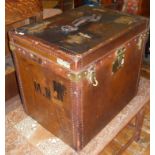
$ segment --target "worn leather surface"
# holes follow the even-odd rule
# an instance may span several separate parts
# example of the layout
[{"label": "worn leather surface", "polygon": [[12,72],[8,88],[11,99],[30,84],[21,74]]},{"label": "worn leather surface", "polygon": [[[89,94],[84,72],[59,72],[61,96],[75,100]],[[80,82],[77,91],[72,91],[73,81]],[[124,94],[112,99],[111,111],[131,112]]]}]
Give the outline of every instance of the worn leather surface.
[{"label": "worn leather surface", "polygon": [[[43,35],[47,26],[43,24],[43,31],[39,27],[40,32],[36,31],[37,25],[32,25],[19,29],[15,33],[14,31],[10,32],[10,42],[13,51],[20,88],[25,111],[51,132],[60,138],[75,149],[78,150],[82,149],[108,122],[133,98],[137,91],[139,81],[139,77],[142,54],[145,44],[146,39],[147,21],[146,19],[138,17],[131,17],[132,19],[136,19],[135,23],[129,24],[114,28],[115,30],[113,34],[111,33],[113,24],[112,23],[113,19],[118,22],[122,21],[126,23],[126,19],[120,20],[120,16],[127,16],[121,13],[116,13],[115,16],[113,11],[107,10],[106,13],[102,12],[104,18],[101,20],[109,22],[109,18],[112,26],[106,27],[106,31],[102,31],[99,26],[103,22],[93,23],[94,28],[92,32],[97,32],[103,37],[88,41],[88,48],[87,50],[71,53],[71,52],[64,50],[64,51],[59,47],[57,42],[53,42],[54,39],[58,37],[59,40],[62,36],[61,33],[58,35],[51,35],[51,38],[47,38],[52,42],[48,42],[45,38],[41,38],[39,34]],[[68,14],[70,18],[65,18],[62,16],[55,17],[55,25],[65,24],[75,18],[79,10],[84,10],[85,6]],[[122,48],[125,49],[124,60],[121,67],[113,73],[113,66],[117,58],[118,49]],[[82,71],[89,71],[90,67],[94,67],[94,75],[98,83],[95,87],[89,76],[80,77]],[[85,32],[84,27],[88,29],[92,23],[88,22],[85,26],[81,26],[78,28]],[[73,74],[81,80],[75,80],[69,77]],[[34,33],[30,33],[25,29],[33,30]],[[77,45],[73,44],[70,45],[76,49]],[[65,64],[70,62],[70,68]],[[49,33],[53,34],[53,27]],[[57,60],[61,58],[61,65]],[[82,41],[81,46],[85,45]],[[116,20],[116,15],[119,19]],[[93,46],[91,43],[94,41]],[[93,9],[89,9],[93,12]],[[90,48],[94,48],[91,51]]]},{"label": "worn leather surface", "polygon": [[[95,47],[102,42],[105,42],[111,38],[119,35],[128,29],[137,26],[141,23],[145,23],[145,20],[143,20],[137,16],[131,16],[128,14],[120,14],[119,12],[113,11],[108,11],[108,10],[101,7],[102,8],[93,8],[86,6],[77,9],[69,13],[65,13],[54,19],[50,19],[37,25],[37,24],[17,29],[17,31],[22,32],[29,36],[30,35],[38,38],[52,44],[56,45],[61,49],[66,52],[70,54],[82,54]],[[66,32],[62,30],[62,26],[73,26],[76,20],[84,20],[80,18],[94,17],[92,16],[100,17],[100,19],[96,21],[86,21],[79,26],[78,25],[77,30],[69,32]],[[64,18],[67,16],[69,18]],[[57,37],[52,37],[55,36]]]}]

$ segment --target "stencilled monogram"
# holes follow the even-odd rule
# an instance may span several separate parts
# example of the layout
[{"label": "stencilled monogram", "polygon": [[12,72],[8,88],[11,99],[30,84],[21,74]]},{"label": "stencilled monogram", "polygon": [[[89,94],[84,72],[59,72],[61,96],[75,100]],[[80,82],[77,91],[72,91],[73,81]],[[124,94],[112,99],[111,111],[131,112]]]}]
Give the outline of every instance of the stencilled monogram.
[{"label": "stencilled monogram", "polygon": [[[44,96],[45,97],[49,100],[53,99],[52,98],[53,96],[53,98],[58,100],[62,102],[64,101],[64,97],[66,89],[65,86],[60,83],[53,80],[52,82],[53,90],[52,92],[52,89],[51,88],[46,86],[42,86],[39,82],[35,81],[32,83],[34,84],[34,88],[36,92],[37,93]],[[53,92],[53,94],[51,93]]]},{"label": "stencilled monogram", "polygon": [[55,95],[55,98],[62,101],[63,102],[64,97],[66,88],[61,84],[55,81],[53,81],[53,87]]},{"label": "stencilled monogram", "polygon": [[35,81],[34,80],[34,85],[35,91],[41,93],[41,89],[40,84]]},{"label": "stencilled monogram", "polygon": [[41,84],[35,81],[34,82],[34,87],[36,92],[44,96],[48,99],[50,100],[51,98],[51,92],[50,88],[46,87],[43,87],[40,85]]}]

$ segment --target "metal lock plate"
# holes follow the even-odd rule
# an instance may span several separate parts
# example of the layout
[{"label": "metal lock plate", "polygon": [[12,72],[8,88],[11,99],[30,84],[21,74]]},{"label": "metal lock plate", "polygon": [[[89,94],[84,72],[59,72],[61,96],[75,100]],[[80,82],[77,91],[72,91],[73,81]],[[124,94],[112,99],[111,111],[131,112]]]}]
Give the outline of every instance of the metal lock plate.
[{"label": "metal lock plate", "polygon": [[121,48],[120,48],[116,51],[115,55],[116,53],[116,57],[113,63],[112,68],[112,73],[114,73],[118,71],[122,66],[123,68],[125,55],[126,48],[124,47]]}]

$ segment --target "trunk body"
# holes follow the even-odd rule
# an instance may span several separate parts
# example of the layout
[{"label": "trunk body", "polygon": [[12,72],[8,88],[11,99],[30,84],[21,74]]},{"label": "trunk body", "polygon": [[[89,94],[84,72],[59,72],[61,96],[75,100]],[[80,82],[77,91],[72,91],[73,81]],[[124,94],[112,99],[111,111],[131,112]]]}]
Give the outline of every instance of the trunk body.
[{"label": "trunk body", "polygon": [[108,122],[135,96],[138,86],[142,54],[145,44],[148,25],[148,21],[144,18],[138,16],[134,17],[129,15],[99,7],[91,8],[84,6],[54,18],[46,20],[40,23],[23,27],[14,31],[10,32],[10,46],[13,52],[24,107],[26,112],[35,119],[47,129],[60,138],[75,149],[78,150],[82,149]]}]

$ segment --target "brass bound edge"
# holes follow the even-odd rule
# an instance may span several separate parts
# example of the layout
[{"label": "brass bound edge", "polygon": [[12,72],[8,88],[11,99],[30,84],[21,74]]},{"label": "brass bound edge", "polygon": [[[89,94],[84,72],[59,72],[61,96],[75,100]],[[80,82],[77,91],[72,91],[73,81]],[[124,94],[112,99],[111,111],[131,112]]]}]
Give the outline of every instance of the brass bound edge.
[{"label": "brass bound edge", "polygon": [[75,82],[79,82],[82,78],[83,79],[88,76],[88,71],[83,71],[79,73],[69,73],[68,75],[69,79]]},{"label": "brass bound edge", "polygon": [[89,82],[90,83],[94,86],[98,86],[98,82],[96,78],[95,66],[94,68],[94,66],[90,66],[87,70],[77,73],[69,73],[68,75],[69,79],[73,81],[74,82],[78,82],[83,79],[86,78]]}]

